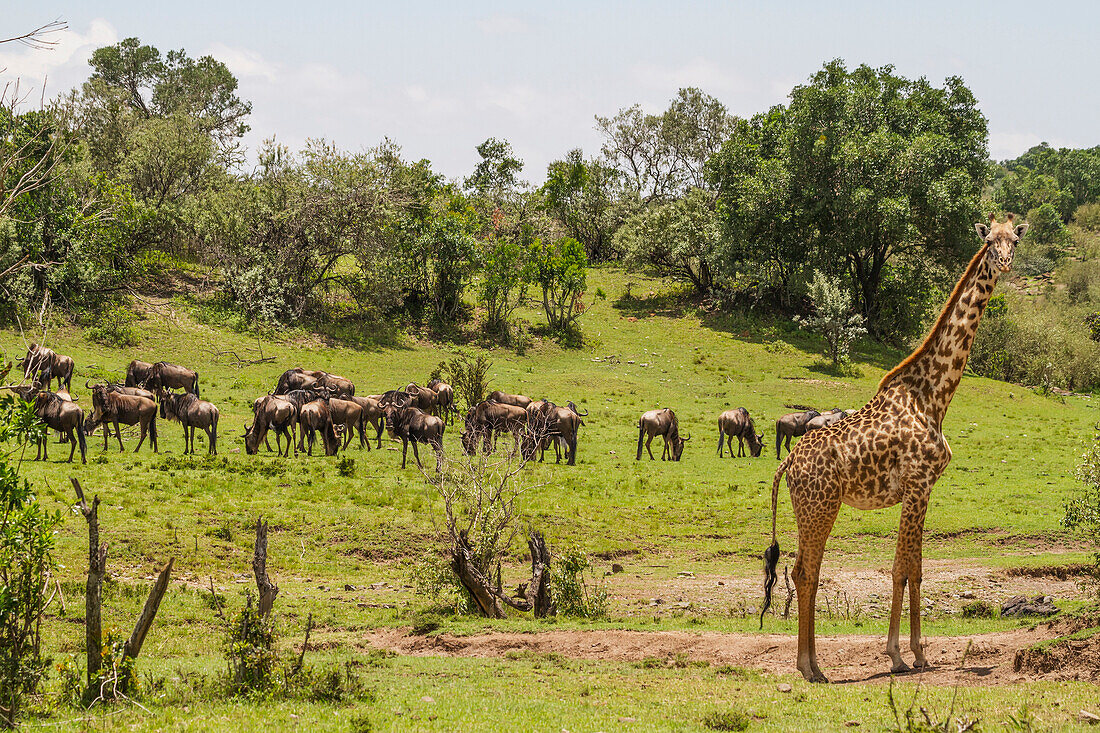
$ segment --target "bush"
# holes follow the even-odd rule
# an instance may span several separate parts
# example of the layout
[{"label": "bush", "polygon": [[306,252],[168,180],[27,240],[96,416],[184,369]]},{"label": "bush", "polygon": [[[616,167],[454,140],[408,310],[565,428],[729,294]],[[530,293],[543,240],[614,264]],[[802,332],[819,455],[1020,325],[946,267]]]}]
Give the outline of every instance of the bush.
[{"label": "bush", "polygon": [[1067,243],[1069,236],[1061,216],[1056,208],[1051,203],[1045,203],[1040,206],[1029,211],[1027,215],[1027,220],[1029,227],[1025,236],[1029,241],[1052,247],[1060,247]]},{"label": "bush", "polygon": [[825,354],[835,366],[848,361],[850,347],[855,338],[867,332],[861,315],[851,313],[852,298],[837,280],[830,278],[819,271],[815,271],[809,294],[814,306],[815,315],[807,318],[796,318],[800,325],[821,334],[825,340]]},{"label": "bush", "polygon": [[1081,205],[1077,209],[1073,218],[1075,223],[1082,228],[1094,231],[1100,231],[1100,202],[1096,202]]},{"label": "bush", "polygon": [[[17,726],[23,700],[36,693],[47,672],[47,666],[40,654],[40,621],[48,603],[42,590],[55,567],[53,553],[55,542],[54,528],[61,522],[60,513],[44,511],[28,482],[20,478],[17,469],[8,462],[7,454],[0,453],[0,588],[0,727]],[[29,406],[7,395],[0,398],[0,440],[15,439],[24,446],[44,435],[45,430]]]},{"label": "bush", "polygon": [[738,710],[730,710],[728,711],[713,711],[705,715],[702,720],[704,726],[712,730],[721,731],[744,731],[749,727],[750,721],[749,716],[742,711]]},{"label": "bush", "polygon": [[558,613],[564,616],[572,616],[593,619],[605,618],[608,613],[608,595],[604,587],[591,585],[585,577],[586,572],[591,572],[592,568],[588,555],[576,549],[569,549],[560,555],[551,575],[552,596],[556,605]]},{"label": "bush", "polygon": [[107,346],[121,348],[136,345],[140,340],[140,334],[135,325],[137,318],[132,309],[124,305],[117,304],[105,309],[94,319],[94,324],[85,330],[85,334],[88,339]]},{"label": "bush", "polygon": [[1084,485],[1084,490],[1080,495],[1064,503],[1064,513],[1062,524],[1067,528],[1082,533],[1093,549],[1093,563],[1089,573],[1091,584],[1100,599],[1100,445],[1094,445],[1084,454],[1083,459],[1076,472],[1076,476]]},{"label": "bush", "polygon": [[472,357],[460,351],[455,357],[439,364],[432,374],[432,378],[441,378],[451,385],[457,395],[463,399],[468,409],[483,401],[488,393],[489,380],[487,374],[493,363],[482,355]]},{"label": "bush", "polygon": [[967,618],[980,618],[987,619],[994,618],[997,614],[996,609],[987,602],[979,600],[976,600],[963,606],[961,610],[962,617]]},{"label": "bush", "polygon": [[228,628],[228,637],[226,641],[226,656],[230,669],[229,686],[231,694],[240,695],[269,691],[276,685],[279,668],[278,654],[275,648],[277,635],[273,618],[261,616],[249,595],[243,608]]}]

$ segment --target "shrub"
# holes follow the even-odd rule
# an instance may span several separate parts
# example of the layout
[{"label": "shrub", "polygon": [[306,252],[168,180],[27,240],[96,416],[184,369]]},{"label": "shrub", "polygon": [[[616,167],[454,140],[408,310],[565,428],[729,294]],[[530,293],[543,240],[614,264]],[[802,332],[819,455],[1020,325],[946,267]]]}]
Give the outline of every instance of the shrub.
[{"label": "shrub", "polygon": [[1089,573],[1091,583],[1100,598],[1100,445],[1094,445],[1084,454],[1083,459],[1076,472],[1076,476],[1084,485],[1083,493],[1064,503],[1064,515],[1061,521],[1066,528],[1076,530],[1084,535],[1094,551],[1092,566]]},{"label": "shrub", "polygon": [[86,329],[85,334],[88,339],[104,345],[119,348],[136,345],[140,340],[140,334],[135,325],[137,317],[131,309],[124,305],[116,304],[103,310],[95,319],[92,326]]},{"label": "shrub", "polygon": [[1082,228],[1094,231],[1100,231],[1100,202],[1096,202],[1081,205],[1077,209],[1073,218],[1075,223]]},{"label": "shrub", "polygon": [[572,616],[593,619],[606,618],[608,611],[608,594],[603,587],[593,585],[586,578],[586,572],[591,572],[592,568],[588,555],[576,549],[568,549],[560,555],[551,575],[552,596],[556,605],[558,613],[564,616]]},{"label": "shrub", "polygon": [[468,409],[480,403],[488,393],[489,380],[487,374],[492,365],[491,361],[482,355],[472,357],[463,352],[459,352],[456,356],[446,362],[441,362],[433,372],[432,378],[442,378],[451,385],[454,390],[464,401]]},{"label": "shrub", "polygon": [[277,635],[273,618],[261,616],[253,604],[252,597],[248,594],[245,605],[228,628],[228,637],[226,641],[226,657],[229,664],[229,686],[231,694],[240,695],[271,690],[277,682],[276,675],[278,671],[278,655],[275,648]]},{"label": "shrub", "polygon": [[1051,203],[1044,203],[1038,207],[1030,210],[1027,215],[1027,220],[1029,227],[1025,236],[1029,241],[1052,247],[1058,247],[1067,243],[1068,234],[1062,219],[1057,209]]},{"label": "shrub", "polygon": [[990,619],[996,616],[996,609],[987,602],[980,600],[976,600],[963,606],[961,612],[962,617],[967,618],[977,618]]},{"label": "shrub", "polygon": [[847,361],[852,342],[867,331],[863,326],[864,319],[862,315],[851,313],[852,297],[842,286],[838,280],[830,278],[819,271],[815,271],[809,292],[815,311],[815,316],[797,319],[801,325],[822,335],[825,340],[825,354],[835,366]]},{"label": "shrub", "polygon": [[[44,510],[28,482],[20,478],[17,469],[8,462],[7,454],[0,453],[0,727],[16,727],[24,698],[36,693],[47,672],[47,667],[40,654],[40,619],[48,604],[43,589],[56,564],[53,555],[55,542],[54,529],[61,521],[59,513]],[[0,440],[14,439],[25,445],[45,435],[45,429],[35,417],[29,405],[5,396],[0,399]]]},{"label": "shrub", "polygon": [[356,468],[355,459],[347,456],[344,456],[337,461],[336,466],[337,472],[341,477],[352,478],[356,475]]}]

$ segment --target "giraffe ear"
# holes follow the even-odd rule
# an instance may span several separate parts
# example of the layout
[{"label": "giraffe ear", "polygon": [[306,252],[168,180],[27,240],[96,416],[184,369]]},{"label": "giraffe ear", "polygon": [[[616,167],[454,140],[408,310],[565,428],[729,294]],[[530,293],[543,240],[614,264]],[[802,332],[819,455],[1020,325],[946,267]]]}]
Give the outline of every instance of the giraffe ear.
[{"label": "giraffe ear", "polygon": [[981,223],[977,223],[974,225],[977,233],[979,237],[983,240],[987,237],[990,231],[989,226],[985,224]]},{"label": "giraffe ear", "polygon": [[1027,230],[1029,226],[1027,223],[1024,223],[1015,227],[1015,233],[1018,239],[1022,239]]}]

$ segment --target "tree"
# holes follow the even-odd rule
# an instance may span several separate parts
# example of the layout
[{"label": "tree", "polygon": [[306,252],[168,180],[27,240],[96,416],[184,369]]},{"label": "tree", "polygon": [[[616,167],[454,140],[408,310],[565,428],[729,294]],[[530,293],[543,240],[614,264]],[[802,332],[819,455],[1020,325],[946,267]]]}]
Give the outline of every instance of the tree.
[{"label": "tree", "polygon": [[828,277],[819,271],[815,271],[809,292],[814,309],[814,315],[807,318],[798,318],[800,325],[821,334],[825,341],[825,354],[835,366],[847,361],[851,344],[857,337],[865,333],[862,316],[851,312],[852,298],[838,280]]},{"label": "tree", "polygon": [[719,252],[721,236],[720,226],[715,213],[713,195],[701,189],[691,189],[685,197],[671,202],[656,204],[628,219],[615,234],[616,247],[624,253],[627,264],[652,270],[658,275],[689,283],[699,296],[709,294],[715,284],[716,262]]},{"label": "tree", "polygon": [[487,241],[487,248],[482,258],[479,293],[486,310],[486,329],[492,333],[507,337],[511,316],[525,297],[528,283],[525,276],[527,250],[518,242],[508,239],[494,238]]},{"label": "tree", "polygon": [[624,174],[630,184],[646,202],[671,200],[681,195],[690,187],[705,187],[707,183],[704,167],[707,159],[718,150],[732,128],[734,119],[717,99],[695,88],[685,88],[680,90],[668,109],[661,115],[645,114],[639,105],[620,110],[611,118],[596,116],[597,127],[605,137],[602,155]]},{"label": "tree", "polygon": [[541,288],[542,303],[549,327],[558,332],[570,331],[583,310],[581,298],[586,290],[587,258],[584,248],[578,241],[570,237],[565,237],[550,243],[537,239],[529,248],[529,279]]},{"label": "tree", "polygon": [[523,161],[516,158],[509,142],[493,138],[489,138],[476,147],[481,159],[471,176],[464,181],[466,189],[479,196],[497,200],[514,189],[518,184],[518,174],[523,170]]},{"label": "tree", "polygon": [[637,207],[636,197],[626,190],[623,174],[600,159],[585,160],[580,149],[568,151],[564,159],[549,164],[546,181],[540,189],[544,207],[565,229],[568,234],[584,244],[590,261],[601,261],[611,259],[617,254],[612,243],[613,236],[618,227],[631,210]]},{"label": "tree", "polygon": [[891,259],[902,255],[956,261],[972,248],[971,224],[979,209],[979,196],[986,172],[987,126],[972,94],[959,77],[949,77],[941,89],[922,78],[914,81],[895,75],[891,66],[875,69],[863,65],[850,72],[836,59],[791,92],[784,145],[795,192],[794,204],[807,213],[805,224],[820,237],[819,249],[824,260],[844,262],[854,285],[860,310],[872,332],[883,336],[890,328],[880,320],[883,277]]}]

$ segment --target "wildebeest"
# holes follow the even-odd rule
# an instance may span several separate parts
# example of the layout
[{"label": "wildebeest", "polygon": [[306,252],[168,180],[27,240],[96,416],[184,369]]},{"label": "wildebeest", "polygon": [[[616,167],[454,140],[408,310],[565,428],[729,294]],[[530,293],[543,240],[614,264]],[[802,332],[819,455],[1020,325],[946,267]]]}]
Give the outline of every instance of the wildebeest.
[{"label": "wildebeest", "polygon": [[[567,465],[575,465],[579,428],[585,424],[581,418],[589,413],[580,413],[573,402],[568,402],[569,407],[563,408],[541,399],[527,408],[528,422],[521,448],[522,454],[527,461],[533,459],[535,450],[543,450],[552,441],[557,452],[559,441],[565,445]],[[560,452],[556,459],[560,462]]]},{"label": "wildebeest", "polygon": [[409,404],[428,414],[436,415],[438,406],[438,396],[435,390],[427,387],[423,387],[419,386],[414,383],[410,383],[402,391],[408,395],[410,399]]},{"label": "wildebeest", "polygon": [[733,457],[732,439],[737,436],[739,444],[737,456],[742,458],[745,454],[744,441],[748,440],[750,455],[757,458],[762,450],[762,443],[763,433],[757,434],[755,430],[755,425],[746,408],[740,407],[735,409],[723,412],[718,419],[719,436],[718,447],[718,456],[723,457],[723,443],[728,444],[730,456]]},{"label": "wildebeest", "polygon": [[162,391],[160,395],[160,414],[162,418],[180,422],[183,427],[185,442],[185,454],[195,452],[194,443],[196,428],[202,429],[208,436],[208,454],[217,455],[217,428],[219,416],[218,408],[211,403],[200,399],[191,393],[176,394]]},{"label": "wildebeest", "polygon": [[144,384],[146,388],[155,392],[161,389],[181,389],[198,397],[199,391],[198,381],[199,377],[197,372],[182,366],[161,361],[154,364]]},{"label": "wildebeest", "polygon": [[815,410],[789,413],[776,420],[776,445],[777,461],[781,456],[781,447],[785,438],[785,446],[789,454],[791,438],[803,436],[806,432],[809,421],[819,416],[819,412]]},{"label": "wildebeest", "polygon": [[154,364],[134,359],[128,366],[124,384],[127,387],[142,387],[147,381],[152,371]]},{"label": "wildebeest", "polygon": [[647,411],[640,417],[636,461],[641,459],[643,444],[651,459],[654,460],[650,445],[654,437],[662,436],[664,440],[664,449],[662,453],[662,460],[680,461],[685,445],[691,436],[680,436],[678,429],[678,421],[674,412],[669,408]]},{"label": "wildebeest", "polygon": [[491,401],[504,404],[508,404],[526,408],[533,400],[526,396],[518,394],[512,394],[497,390],[491,393],[487,396],[485,401]]},{"label": "wildebeest", "polygon": [[[289,457],[292,446],[297,454],[297,446],[295,434],[298,412],[296,405],[282,396],[266,395],[253,402],[254,422],[247,426],[244,434],[246,453],[252,456],[258,452],[260,442],[266,440],[268,430],[275,430],[279,455]],[[287,437],[287,446],[284,454],[279,437]]]},{"label": "wildebeest", "polygon": [[280,376],[273,394],[278,395],[286,394],[288,392],[299,389],[307,389],[314,386],[318,380],[326,372],[308,370],[298,367],[292,369],[288,369]]},{"label": "wildebeest", "polygon": [[390,403],[385,407],[385,418],[393,433],[402,440],[402,470],[406,465],[408,444],[412,443],[414,454],[419,467],[424,469],[418,453],[417,443],[424,443],[429,445],[436,451],[438,471],[442,460],[444,424],[440,418],[428,414],[417,408],[407,404],[401,405]]},{"label": "wildebeest", "polygon": [[349,380],[344,377],[323,372],[322,376],[318,377],[317,384],[328,390],[331,395],[343,399],[347,399],[354,395],[355,391],[355,385]]},{"label": "wildebeest", "polygon": [[320,432],[326,456],[334,456],[339,452],[340,442],[332,417],[327,400],[313,400],[301,406],[298,412],[298,427],[303,447],[311,457],[312,449],[316,440],[316,433]]},{"label": "wildebeest", "polygon": [[504,432],[512,433],[514,440],[513,452],[518,449],[520,439],[527,426],[528,413],[523,407],[487,400],[478,404],[468,413],[466,421],[467,432],[472,433],[472,437],[463,439],[463,449],[470,455],[480,438],[483,442],[483,451],[487,453],[495,451],[497,437]]},{"label": "wildebeest", "polygon": [[436,393],[436,403],[438,410],[437,414],[443,418],[445,422],[452,422],[457,411],[454,404],[454,392],[452,386],[438,378],[434,378],[428,382],[427,387]]},{"label": "wildebeest", "polygon": [[814,430],[829,426],[838,422],[842,419],[847,416],[847,412],[839,408],[835,408],[825,413],[821,413],[807,422],[805,432],[808,433]]},{"label": "wildebeest", "polygon": [[[370,423],[376,430],[377,447],[381,449],[381,436],[385,427],[385,422],[383,408],[376,396],[361,397],[353,396],[348,398],[359,406],[362,412],[361,423],[359,429],[362,435],[366,423]],[[368,451],[372,448],[368,438],[366,445]]]},{"label": "wildebeest", "polygon": [[360,449],[365,444],[369,444],[366,440],[363,423],[363,414],[361,406],[353,400],[334,397],[327,400],[332,421],[334,425],[342,426],[344,433],[344,440],[343,449],[346,450],[354,436],[357,429],[359,433]]},{"label": "wildebeest", "polygon": [[[66,435],[71,446],[68,462],[72,462],[78,442],[80,448],[82,463],[86,463],[86,441],[84,431],[84,411],[74,402],[64,400],[55,393],[40,391],[34,396],[34,410],[39,419],[50,428]],[[38,442],[38,455],[35,460],[48,460],[47,449],[47,437],[43,436]]]},{"label": "wildebeest", "polygon": [[48,348],[32,343],[22,361],[24,369],[24,378],[37,380],[48,390],[53,380],[57,378],[59,389],[63,384],[67,392],[71,390],[71,383],[74,367],[74,363],[71,357],[57,353]]},{"label": "wildebeest", "polygon": [[120,450],[124,450],[119,429],[120,424],[140,426],[141,433],[139,442],[134,452],[138,451],[148,435],[154,453],[159,452],[156,426],[157,408],[156,402],[148,398],[122,394],[110,391],[105,385],[96,385],[92,391],[93,414],[85,423],[85,433],[91,435],[99,424],[105,425],[104,440],[104,449],[108,449],[108,441],[110,433],[105,427],[113,423]]}]

